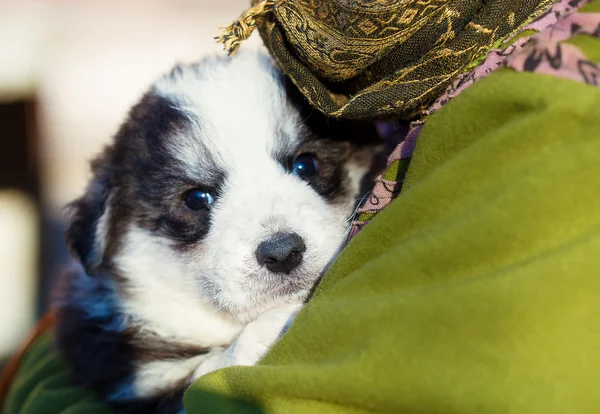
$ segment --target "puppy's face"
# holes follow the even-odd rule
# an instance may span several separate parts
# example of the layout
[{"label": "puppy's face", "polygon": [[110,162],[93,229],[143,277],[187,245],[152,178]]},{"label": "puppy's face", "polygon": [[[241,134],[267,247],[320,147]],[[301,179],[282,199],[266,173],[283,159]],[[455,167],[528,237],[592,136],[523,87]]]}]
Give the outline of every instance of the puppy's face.
[{"label": "puppy's face", "polygon": [[304,105],[294,92],[288,94],[283,79],[265,56],[249,53],[233,58],[207,60],[198,65],[180,68],[158,82],[133,110],[117,135],[116,140],[94,164],[95,177],[85,196],[74,203],[76,213],[68,234],[71,246],[90,270],[102,266],[110,269],[129,296],[159,292],[160,305],[209,302],[241,321],[248,321],[268,308],[304,298],[343,242],[359,192],[359,185],[370,164],[373,147],[359,146],[350,140],[373,132],[355,124],[349,125],[325,121],[317,114],[304,111]]}]

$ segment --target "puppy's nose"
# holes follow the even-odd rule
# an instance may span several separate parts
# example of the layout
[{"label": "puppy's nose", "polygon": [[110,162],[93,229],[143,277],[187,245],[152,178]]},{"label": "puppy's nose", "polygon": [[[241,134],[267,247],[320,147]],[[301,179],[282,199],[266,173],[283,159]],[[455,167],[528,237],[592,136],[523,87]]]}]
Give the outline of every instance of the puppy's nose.
[{"label": "puppy's nose", "polygon": [[301,237],[295,233],[276,233],[276,234],[260,243],[256,251],[256,256],[258,263],[267,267],[271,272],[284,273],[288,274],[302,262],[302,254],[306,251],[306,247]]}]

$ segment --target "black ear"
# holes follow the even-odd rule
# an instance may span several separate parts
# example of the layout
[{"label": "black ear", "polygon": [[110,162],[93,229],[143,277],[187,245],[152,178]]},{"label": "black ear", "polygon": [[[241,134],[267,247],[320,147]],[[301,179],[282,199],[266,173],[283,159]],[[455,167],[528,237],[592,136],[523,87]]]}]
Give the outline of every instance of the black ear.
[{"label": "black ear", "polygon": [[97,235],[96,230],[98,222],[105,211],[111,185],[110,180],[110,171],[104,158],[96,159],[92,164],[93,179],[88,186],[84,195],[67,206],[68,215],[70,221],[69,226],[65,234],[65,238],[67,245],[71,252],[89,272],[94,263],[101,259],[99,256],[102,252],[95,251],[99,244],[96,239]]}]

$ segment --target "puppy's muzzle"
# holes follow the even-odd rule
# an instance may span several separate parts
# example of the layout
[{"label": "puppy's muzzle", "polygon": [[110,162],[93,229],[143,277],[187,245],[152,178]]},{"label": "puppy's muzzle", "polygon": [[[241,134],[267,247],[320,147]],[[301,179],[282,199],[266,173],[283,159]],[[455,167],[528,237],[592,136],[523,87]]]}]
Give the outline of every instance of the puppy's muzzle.
[{"label": "puppy's muzzle", "polygon": [[305,244],[302,238],[296,233],[284,233],[280,232],[261,242],[258,246],[256,252],[256,257],[259,264],[263,265],[272,272],[290,274],[302,261],[303,254],[306,250]]}]

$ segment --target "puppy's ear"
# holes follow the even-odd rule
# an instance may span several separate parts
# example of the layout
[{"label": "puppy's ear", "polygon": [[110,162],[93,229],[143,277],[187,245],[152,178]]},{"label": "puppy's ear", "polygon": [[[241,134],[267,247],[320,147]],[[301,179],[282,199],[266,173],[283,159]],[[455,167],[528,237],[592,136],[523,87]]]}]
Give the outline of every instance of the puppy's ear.
[{"label": "puppy's ear", "polygon": [[[99,234],[98,225],[102,217],[107,211],[107,203],[111,189],[111,170],[105,161],[104,157],[95,160],[92,164],[93,179],[89,184],[84,195],[67,206],[67,210],[69,218],[69,226],[65,235],[67,246],[71,252],[81,263],[90,274],[93,267],[102,260],[106,234]],[[98,240],[99,236],[103,240]]]}]

